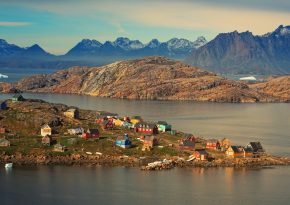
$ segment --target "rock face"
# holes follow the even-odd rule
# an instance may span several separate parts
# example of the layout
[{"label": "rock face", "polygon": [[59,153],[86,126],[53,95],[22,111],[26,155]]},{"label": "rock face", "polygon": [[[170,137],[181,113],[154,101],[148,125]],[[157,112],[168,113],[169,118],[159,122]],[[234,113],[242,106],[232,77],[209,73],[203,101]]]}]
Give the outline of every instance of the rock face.
[{"label": "rock face", "polygon": [[117,98],[132,99],[165,100],[189,100],[205,102],[278,102],[282,99],[269,93],[265,93],[251,88],[245,83],[226,79],[213,73],[194,67],[185,64],[181,62],[162,57],[149,57],[142,59],[118,62],[104,66],[91,68],[79,67],[75,67],[48,75],[37,75],[26,78],[9,86],[14,89],[19,89],[26,92],[42,92],[61,93],[82,94],[96,96]]},{"label": "rock face", "polygon": [[250,74],[290,74],[290,26],[279,26],[275,31],[261,36],[255,36],[249,32],[238,33],[237,31],[229,33],[221,33],[214,39],[205,45],[195,50],[187,57],[186,62],[192,65],[202,67],[217,73]]}]

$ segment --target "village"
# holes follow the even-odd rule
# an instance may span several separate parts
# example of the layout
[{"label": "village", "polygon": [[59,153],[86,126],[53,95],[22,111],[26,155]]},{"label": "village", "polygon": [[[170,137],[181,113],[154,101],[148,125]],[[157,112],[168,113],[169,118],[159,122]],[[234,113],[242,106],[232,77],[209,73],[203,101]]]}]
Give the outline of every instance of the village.
[{"label": "village", "polygon": [[[20,154],[25,155],[44,156],[42,160],[37,160],[43,163],[47,160],[47,156],[73,156],[80,161],[82,158],[98,160],[107,156],[114,156],[120,159],[138,161],[140,166],[140,161],[145,161],[146,163],[143,169],[152,170],[164,168],[171,168],[173,163],[177,161],[187,164],[196,164],[219,161],[225,162],[235,159],[257,159],[269,157],[260,142],[250,142],[246,145],[235,145],[231,140],[226,138],[220,139],[208,139],[174,130],[172,126],[165,121],[151,122],[147,122],[140,116],[120,116],[116,113],[112,113],[105,111],[88,111],[62,105],[52,105],[44,101],[24,99],[20,93],[14,95],[11,99],[0,102],[0,153],[2,161],[17,161],[12,157]],[[146,158],[152,160],[146,161]],[[47,119],[43,116],[47,115]]]}]

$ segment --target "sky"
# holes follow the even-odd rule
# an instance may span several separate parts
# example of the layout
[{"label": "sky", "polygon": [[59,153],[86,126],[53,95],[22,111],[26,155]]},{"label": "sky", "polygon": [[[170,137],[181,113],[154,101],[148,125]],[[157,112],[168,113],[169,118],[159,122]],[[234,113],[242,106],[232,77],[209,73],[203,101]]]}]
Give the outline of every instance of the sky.
[{"label": "sky", "polygon": [[11,43],[24,47],[30,46],[37,43],[47,51],[56,54],[64,54],[77,43],[83,39],[95,39],[101,42],[108,40],[112,41],[119,37],[127,37],[133,40],[137,39],[147,44],[151,39],[156,38],[162,41],[166,41],[174,37],[187,39],[193,41],[199,36],[204,36],[210,41],[219,33],[231,32],[236,30],[240,32],[249,31],[256,35],[260,35],[272,31],[280,25],[290,25],[290,0],[102,0],[0,0],[0,39],[4,39]]}]

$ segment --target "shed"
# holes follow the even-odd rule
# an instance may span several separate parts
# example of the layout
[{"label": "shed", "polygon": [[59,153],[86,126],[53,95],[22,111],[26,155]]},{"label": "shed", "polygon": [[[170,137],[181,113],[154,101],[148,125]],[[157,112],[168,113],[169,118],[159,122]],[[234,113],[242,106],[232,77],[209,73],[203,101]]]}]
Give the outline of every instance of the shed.
[{"label": "shed", "polygon": [[53,151],[58,152],[65,152],[66,151],[66,147],[60,144],[55,144],[57,145],[54,145]]},{"label": "shed", "polygon": [[64,116],[66,116],[66,117],[74,119],[75,117],[75,119],[79,118],[79,113],[78,109],[72,108],[70,109],[68,109],[68,110],[64,112]]},{"label": "shed", "polygon": [[4,101],[0,101],[0,109],[2,110],[6,110],[7,108],[7,103]]},{"label": "shed", "polygon": [[51,144],[51,142],[52,140],[50,136],[46,135],[47,136],[42,137],[42,144],[48,146],[52,145]]},{"label": "shed", "polygon": [[48,124],[44,124],[41,128],[41,136],[43,136],[50,135],[48,136],[52,135],[52,129]]},{"label": "shed", "polygon": [[172,127],[172,126],[165,121],[158,121],[157,123],[158,131],[161,132],[171,131]]},{"label": "shed", "polygon": [[1,138],[0,141],[0,147],[9,147],[10,145],[10,141],[4,138]]},{"label": "shed", "polygon": [[132,143],[129,138],[128,134],[124,134],[123,136],[117,136],[115,144],[117,144],[115,145],[123,148],[130,148],[132,144]]},{"label": "shed", "polygon": [[24,97],[19,93],[15,94],[12,98],[12,102],[24,101]]}]

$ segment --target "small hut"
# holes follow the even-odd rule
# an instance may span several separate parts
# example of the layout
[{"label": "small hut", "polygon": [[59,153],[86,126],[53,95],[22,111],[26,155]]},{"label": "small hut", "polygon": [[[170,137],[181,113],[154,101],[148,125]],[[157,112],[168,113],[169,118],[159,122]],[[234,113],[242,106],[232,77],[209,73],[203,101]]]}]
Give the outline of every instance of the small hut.
[{"label": "small hut", "polygon": [[45,135],[47,136],[42,137],[42,144],[46,146],[50,146],[51,144],[52,139],[51,138],[49,135]]},{"label": "small hut", "polygon": [[60,144],[55,144],[57,145],[54,145],[53,151],[58,152],[65,152],[66,151],[66,147]]},{"label": "small hut", "polygon": [[50,135],[48,136],[52,135],[52,129],[48,124],[44,124],[41,128],[41,136],[43,136],[43,137],[47,135]]},{"label": "small hut", "polygon": [[9,147],[10,145],[10,141],[4,138],[1,138],[0,141],[0,147]]},{"label": "small hut", "polygon": [[12,102],[15,102],[24,101],[24,97],[19,93],[15,94],[12,98]]},{"label": "small hut", "polygon": [[68,109],[68,110],[64,112],[64,116],[65,116],[69,118],[75,119],[79,118],[79,113],[78,109],[70,108],[72,109]]}]

